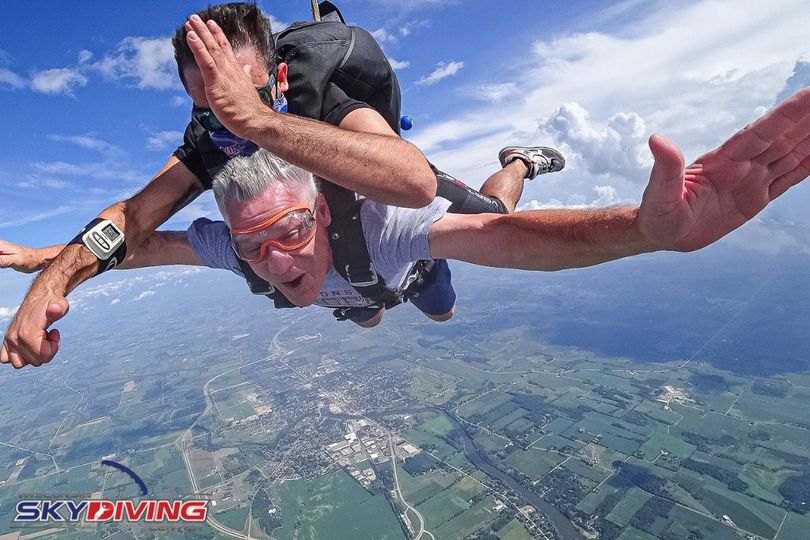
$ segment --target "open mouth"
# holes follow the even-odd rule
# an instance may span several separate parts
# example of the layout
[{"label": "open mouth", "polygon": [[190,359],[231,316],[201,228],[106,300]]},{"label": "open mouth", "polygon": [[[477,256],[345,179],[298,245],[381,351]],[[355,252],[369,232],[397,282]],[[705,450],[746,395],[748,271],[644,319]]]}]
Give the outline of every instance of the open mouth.
[{"label": "open mouth", "polygon": [[303,279],[304,275],[305,274],[303,274],[292,280],[283,283],[284,286],[292,288],[295,288],[300,285]]}]

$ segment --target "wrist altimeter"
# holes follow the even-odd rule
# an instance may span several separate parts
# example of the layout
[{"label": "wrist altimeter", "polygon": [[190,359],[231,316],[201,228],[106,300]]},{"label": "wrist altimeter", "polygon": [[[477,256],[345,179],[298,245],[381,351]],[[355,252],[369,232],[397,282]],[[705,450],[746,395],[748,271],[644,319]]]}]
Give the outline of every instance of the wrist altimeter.
[{"label": "wrist altimeter", "polygon": [[124,233],[109,219],[96,218],[86,225],[69,244],[82,244],[86,247],[95,255],[99,262],[98,274],[115,267],[122,263],[126,255],[126,245]]}]

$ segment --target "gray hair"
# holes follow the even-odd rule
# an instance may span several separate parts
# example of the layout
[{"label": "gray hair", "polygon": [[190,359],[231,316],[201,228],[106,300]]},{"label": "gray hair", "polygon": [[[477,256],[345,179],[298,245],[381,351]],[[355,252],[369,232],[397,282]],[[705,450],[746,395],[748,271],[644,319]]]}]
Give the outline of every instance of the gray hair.
[{"label": "gray hair", "polygon": [[250,156],[236,157],[228,161],[224,167],[213,180],[214,195],[221,213],[225,216],[225,209],[236,203],[245,203],[261,195],[277,185],[281,185],[291,193],[303,195],[303,199],[314,201],[317,195],[317,186],[312,174],[283,160],[266,150],[260,149]]}]

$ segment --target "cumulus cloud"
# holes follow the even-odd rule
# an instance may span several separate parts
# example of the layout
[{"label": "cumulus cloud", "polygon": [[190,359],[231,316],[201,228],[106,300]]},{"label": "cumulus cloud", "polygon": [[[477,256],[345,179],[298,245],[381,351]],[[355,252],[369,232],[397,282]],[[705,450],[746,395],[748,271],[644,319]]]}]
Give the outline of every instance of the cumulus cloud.
[{"label": "cumulus cloud", "polygon": [[163,90],[176,88],[180,86],[176,73],[176,67],[172,45],[169,37],[152,38],[140,37],[128,37],[121,41],[114,52],[107,55],[99,61],[92,64],[92,68],[98,71],[106,78],[113,80],[121,80],[135,83],[138,88]]},{"label": "cumulus cloud", "polygon": [[0,88],[10,90],[16,90],[24,88],[27,85],[24,79],[12,71],[6,68],[0,68]]},{"label": "cumulus cloud", "polygon": [[652,162],[652,157],[647,147],[647,130],[643,119],[636,113],[617,113],[610,117],[604,126],[592,122],[588,111],[577,103],[567,103],[562,106],[547,120],[540,123],[540,128],[552,134],[556,140],[565,144],[583,159],[587,169],[591,174],[600,175],[608,174],[629,177],[638,177],[640,172],[645,172],[640,178],[644,178]]},{"label": "cumulus cloud", "polygon": [[110,303],[110,305],[116,305],[120,303],[122,301],[118,298],[114,298]]},{"label": "cumulus cloud", "polygon": [[144,291],[133,300],[138,301],[156,294],[156,292],[152,290],[146,290],[148,291]]},{"label": "cumulus cloud", "polygon": [[439,62],[436,69],[433,72],[426,76],[422,77],[415,83],[419,85],[433,85],[446,78],[457,74],[460,69],[464,66],[464,62],[458,61],[452,61],[448,63]]},{"label": "cumulus cloud", "polygon": [[10,319],[15,315],[17,311],[19,306],[9,307],[0,306],[0,321],[4,321]]},{"label": "cumulus cloud", "polygon": [[183,139],[183,132],[177,131],[161,131],[147,138],[146,145],[149,150],[155,150],[157,151],[175,147],[182,143]]},{"label": "cumulus cloud", "polygon": [[87,84],[88,79],[76,69],[66,68],[57,68],[37,72],[32,75],[31,86],[34,91],[47,94],[63,94],[72,95],[73,89]]},{"label": "cumulus cloud", "polygon": [[796,92],[805,87],[810,86],[810,61],[803,59],[798,59],[794,66],[792,75],[787,80],[784,86],[776,98],[775,103],[778,103],[786,99]]}]

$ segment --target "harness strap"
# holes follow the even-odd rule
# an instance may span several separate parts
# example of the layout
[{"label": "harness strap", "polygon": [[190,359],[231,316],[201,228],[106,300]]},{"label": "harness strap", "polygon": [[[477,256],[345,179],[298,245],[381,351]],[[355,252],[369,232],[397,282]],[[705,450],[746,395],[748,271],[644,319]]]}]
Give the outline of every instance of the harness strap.
[{"label": "harness strap", "polygon": [[362,226],[360,210],[362,201],[357,201],[344,212],[333,214],[331,223],[328,228],[330,245],[332,249],[332,262],[335,269],[362,297],[373,300],[381,306],[398,300],[400,295],[389,289],[382,276],[378,274],[371,260]]}]

